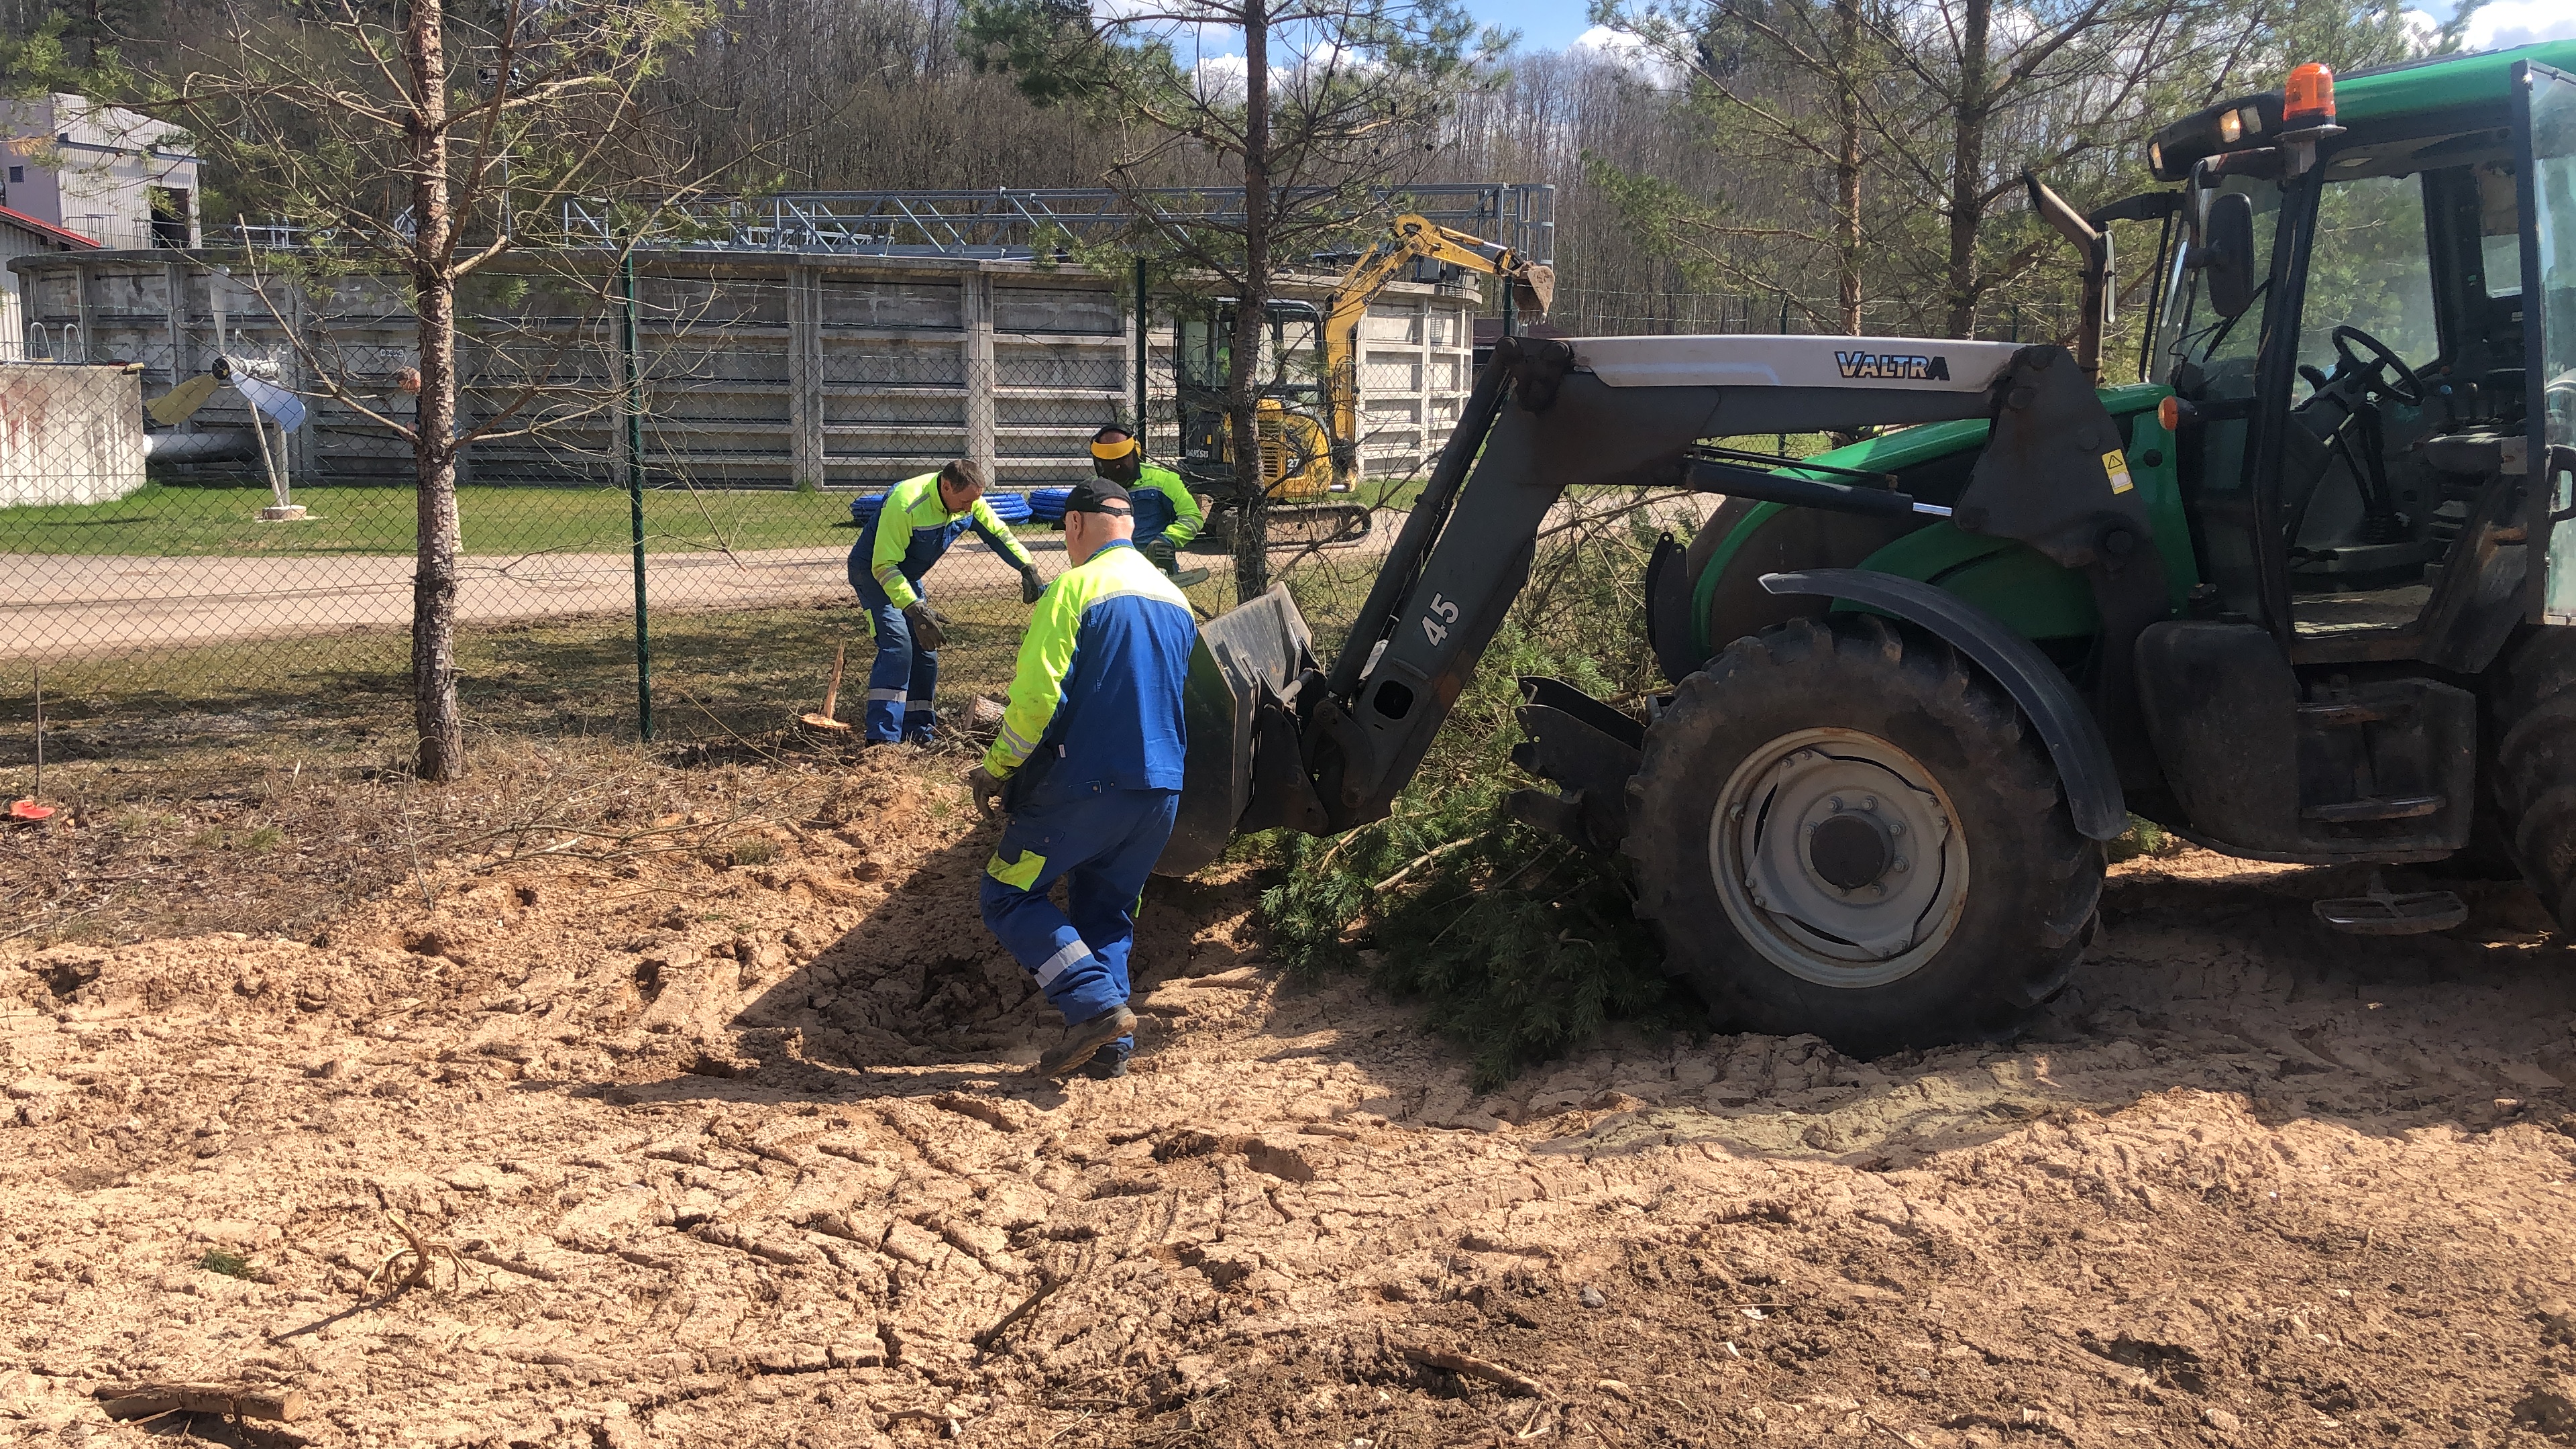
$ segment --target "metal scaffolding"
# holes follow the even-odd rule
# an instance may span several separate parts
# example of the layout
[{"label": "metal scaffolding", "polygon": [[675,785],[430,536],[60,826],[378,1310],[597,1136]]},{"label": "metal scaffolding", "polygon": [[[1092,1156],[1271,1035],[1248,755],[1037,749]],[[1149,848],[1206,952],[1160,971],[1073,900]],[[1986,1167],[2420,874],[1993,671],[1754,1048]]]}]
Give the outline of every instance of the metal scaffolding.
[{"label": "metal scaffolding", "polygon": [[[674,205],[645,242],[650,249],[888,256],[912,255],[1027,260],[1072,241],[1105,242],[1130,233],[1139,218],[1129,195],[1105,188],[1024,189],[787,193],[755,201],[712,199]],[[1553,185],[1505,183],[1443,183],[1379,189],[1370,195],[1374,207],[1416,212],[1437,223],[1512,247],[1535,261],[1553,261]],[[1244,210],[1242,189],[1161,189],[1137,194],[1155,220],[1178,226],[1240,225]],[[563,240],[573,244],[608,244],[617,225],[605,203],[569,201],[562,206]],[[1317,189],[1282,198],[1294,206],[1337,194]]]}]

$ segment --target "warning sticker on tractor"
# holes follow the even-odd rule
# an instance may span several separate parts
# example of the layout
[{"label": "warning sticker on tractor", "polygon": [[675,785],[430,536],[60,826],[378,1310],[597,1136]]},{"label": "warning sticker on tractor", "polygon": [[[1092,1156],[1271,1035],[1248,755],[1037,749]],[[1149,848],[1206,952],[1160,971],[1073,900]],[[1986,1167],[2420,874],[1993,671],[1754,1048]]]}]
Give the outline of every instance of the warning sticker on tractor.
[{"label": "warning sticker on tractor", "polygon": [[2112,485],[2111,490],[2114,495],[2131,491],[2134,485],[2126,460],[2124,452],[2116,450],[2102,454],[2102,459]]}]

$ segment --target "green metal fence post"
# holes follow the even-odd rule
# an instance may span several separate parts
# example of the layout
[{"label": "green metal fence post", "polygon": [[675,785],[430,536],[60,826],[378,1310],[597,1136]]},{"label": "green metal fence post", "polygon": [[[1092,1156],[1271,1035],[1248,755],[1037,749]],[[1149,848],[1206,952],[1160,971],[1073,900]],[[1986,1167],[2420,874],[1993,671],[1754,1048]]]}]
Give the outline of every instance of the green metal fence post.
[{"label": "green metal fence post", "polygon": [[1135,306],[1133,360],[1136,434],[1141,443],[1147,410],[1148,304],[1147,262],[1139,255],[1135,265]]},{"label": "green metal fence post", "polygon": [[641,740],[650,743],[654,736],[646,578],[643,498],[642,423],[638,294],[632,244],[620,255],[623,304],[622,341],[627,474],[631,519],[639,730]]}]

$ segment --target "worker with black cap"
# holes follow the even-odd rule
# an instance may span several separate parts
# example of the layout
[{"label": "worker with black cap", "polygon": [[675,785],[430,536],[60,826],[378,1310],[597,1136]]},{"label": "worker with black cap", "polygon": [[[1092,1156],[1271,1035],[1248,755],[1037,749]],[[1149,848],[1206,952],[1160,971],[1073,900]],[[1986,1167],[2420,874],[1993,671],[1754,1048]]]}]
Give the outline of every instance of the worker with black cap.
[{"label": "worker with black cap", "polygon": [[[1037,1065],[1046,1077],[1123,1075],[1135,1019],[1127,1004],[1133,923],[1147,878],[1173,828],[1184,773],[1182,694],[1198,630],[1183,593],[1134,547],[1134,508],[1127,488],[1099,479],[1071,489],[1064,521],[1069,569],[1050,583],[1032,611],[999,735],[968,780],[980,810],[1009,815],[980,887],[982,918],[1069,1022],[1067,1034]],[[1059,878],[1067,884],[1065,909],[1048,898]]]},{"label": "worker with black cap", "polygon": [[1114,425],[1098,430],[1091,445],[1094,474],[1129,490],[1135,514],[1135,537],[1138,550],[1169,576],[1179,574],[1177,552],[1198,537],[1204,525],[1203,509],[1182,478],[1172,470],[1145,462],[1140,439],[1123,427]]}]

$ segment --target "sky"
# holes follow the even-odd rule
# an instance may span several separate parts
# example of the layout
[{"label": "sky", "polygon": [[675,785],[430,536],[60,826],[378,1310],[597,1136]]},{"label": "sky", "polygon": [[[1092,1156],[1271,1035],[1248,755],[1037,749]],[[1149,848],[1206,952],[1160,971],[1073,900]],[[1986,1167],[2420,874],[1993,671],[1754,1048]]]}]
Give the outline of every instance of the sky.
[{"label": "sky", "polygon": [[[1578,42],[1596,43],[1603,37],[1593,33],[1582,0],[1467,0],[1468,10],[1481,21],[1521,32],[1521,45],[1532,50],[1560,50]],[[2474,18],[2469,39],[2471,49],[2488,49],[2546,39],[2576,38],[2576,4],[2566,0],[2492,0]],[[2429,0],[2417,8],[2438,22],[2452,12],[2451,0]]]}]

